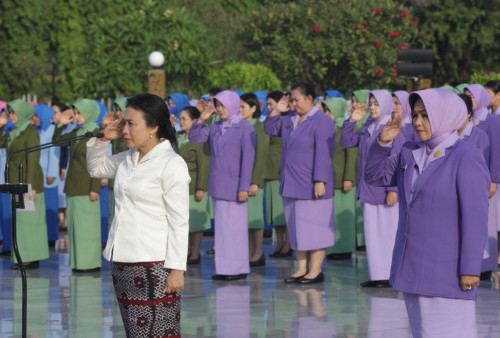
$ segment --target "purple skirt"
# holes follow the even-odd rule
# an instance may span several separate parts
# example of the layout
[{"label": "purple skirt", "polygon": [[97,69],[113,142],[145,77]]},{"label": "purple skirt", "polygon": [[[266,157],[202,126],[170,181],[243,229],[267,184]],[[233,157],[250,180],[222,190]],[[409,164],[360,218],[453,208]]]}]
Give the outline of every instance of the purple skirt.
[{"label": "purple skirt", "polygon": [[388,280],[390,276],[390,272],[392,261],[392,257],[397,229],[398,223],[399,209],[398,204],[390,206],[379,204],[375,204],[363,203],[364,228],[369,275],[371,280]]},{"label": "purple skirt", "polygon": [[294,250],[305,251],[323,249],[335,244],[334,211],[334,207],[333,198],[314,200],[306,200],[289,198],[283,197],[283,206],[288,229],[291,246]]},{"label": "purple skirt", "polygon": [[450,337],[457,338],[461,337],[468,338],[473,338],[477,336],[475,301],[470,300],[436,297],[431,297],[408,293],[403,293],[412,332],[414,337]]},{"label": "purple skirt", "polygon": [[213,198],[213,202],[215,225],[215,268],[216,274],[227,275],[246,274],[250,272],[249,259],[248,219],[248,204],[233,201],[229,201]]}]

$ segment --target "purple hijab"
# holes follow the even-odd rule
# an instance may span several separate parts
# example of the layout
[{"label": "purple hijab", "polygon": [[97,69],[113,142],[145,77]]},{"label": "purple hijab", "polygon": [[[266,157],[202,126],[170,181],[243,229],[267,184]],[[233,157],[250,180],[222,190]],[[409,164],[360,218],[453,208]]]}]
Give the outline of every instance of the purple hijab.
[{"label": "purple hijab", "polygon": [[454,132],[461,128],[464,124],[467,118],[467,109],[464,101],[457,95],[446,89],[437,88],[435,89],[427,89],[414,92],[410,95],[409,100],[410,105],[413,109],[416,101],[418,98],[422,99],[424,105],[429,119],[431,131],[431,139],[425,142],[428,148],[433,149]]},{"label": "purple hijab", "polygon": [[[482,85],[478,84],[473,84],[464,88],[464,94],[467,89],[472,93],[477,104],[477,107],[472,118],[473,121],[479,120],[480,121],[484,120],[487,115],[487,107],[491,99],[491,96],[487,90]],[[486,114],[484,113],[486,110]]]},{"label": "purple hijab", "polygon": [[402,123],[406,124],[411,122],[411,111],[409,103],[409,95],[411,95],[407,92],[402,90],[399,90],[392,93],[399,101],[401,105],[403,110]]},{"label": "purple hijab", "polygon": [[392,98],[391,93],[385,90],[373,90],[368,94],[367,99],[367,103],[369,107],[369,100],[372,95],[377,101],[379,105],[381,113],[379,117],[375,119],[372,119],[373,123],[368,127],[368,131],[370,135],[382,125],[388,122],[389,118],[393,111],[394,107],[393,99]]},{"label": "purple hijab", "polygon": [[224,90],[216,95],[213,100],[218,100],[225,108],[228,112],[228,118],[223,121],[223,127],[228,127],[232,122],[236,122],[239,120],[233,120],[236,118],[241,117],[239,113],[240,102],[240,98],[238,94],[232,91]]}]

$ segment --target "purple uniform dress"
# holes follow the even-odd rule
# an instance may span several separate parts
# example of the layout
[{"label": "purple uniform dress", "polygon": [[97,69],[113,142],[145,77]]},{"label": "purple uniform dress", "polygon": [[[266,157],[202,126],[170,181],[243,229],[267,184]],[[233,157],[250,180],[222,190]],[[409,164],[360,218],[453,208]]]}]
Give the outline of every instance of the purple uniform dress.
[{"label": "purple uniform dress", "polygon": [[[488,135],[490,148],[488,164],[491,180],[491,182],[497,182],[497,191],[499,187],[498,184],[500,181],[500,118],[494,115],[489,113],[488,106],[491,97],[487,90],[482,85],[476,84],[471,84],[463,90],[470,90],[476,101],[477,107],[472,118],[473,123]],[[498,266],[498,236],[497,231],[500,231],[500,220],[498,216],[500,212],[500,192],[498,191],[489,200],[488,236],[488,240],[486,245],[483,263],[482,267],[482,271],[494,271]]]},{"label": "purple uniform dress", "polygon": [[[333,200],[334,192],[334,178],[332,162],[335,139],[335,127],[333,121],[324,114],[318,113],[319,109],[316,105],[306,115],[299,125],[299,115],[294,111],[284,116],[268,116],[264,123],[264,130],[270,137],[281,137],[283,146],[280,176],[280,194],[283,198],[283,204],[291,245],[294,250],[311,250],[322,249],[334,245],[335,241]],[[314,195],[314,182],[325,182],[325,195],[317,200]]]},{"label": "purple uniform dress", "polygon": [[[460,98],[444,89],[433,89],[416,92],[423,100],[430,120],[433,137],[447,137],[430,150],[424,142],[407,142],[398,155],[391,155],[391,149],[374,143],[371,148],[365,176],[368,182],[381,186],[397,184],[400,198],[400,216],[393,256],[390,281],[394,288],[405,293],[405,300],[414,337],[437,336],[444,331],[448,337],[472,337],[476,335],[475,312],[475,301],[477,290],[463,291],[460,287],[460,275],[470,275],[479,276],[487,229],[489,174],[483,155],[477,148],[459,139],[456,132],[446,133],[434,131],[432,117],[450,125],[447,129],[456,130],[465,122],[466,108]],[[457,120],[455,124],[451,122],[456,114],[463,114],[463,121]]]},{"label": "purple uniform dress", "polygon": [[247,202],[238,202],[238,191],[249,191],[255,154],[256,138],[254,127],[238,115],[240,100],[238,95],[230,91],[223,91],[213,98],[222,103],[229,113],[229,117],[225,120],[221,120],[208,127],[204,127],[203,123],[193,124],[189,134],[190,141],[194,143],[209,142],[211,149],[211,158],[208,194],[213,198],[215,226],[215,266],[216,274],[225,275],[249,274],[248,219],[248,207]]},{"label": "purple uniform dress", "polygon": [[[390,93],[384,90],[374,90],[369,94],[376,98],[381,110],[381,115],[376,120],[370,117],[361,129],[355,132],[356,122],[345,121],[342,128],[341,145],[347,148],[352,147],[359,147],[360,159],[356,196],[362,204],[369,275],[371,280],[388,280],[390,275],[391,259],[398,221],[399,212],[398,205],[390,206],[386,204],[387,191],[396,191],[396,187],[378,187],[367,183],[364,177],[367,156],[370,147],[376,140],[382,128],[388,121],[393,110],[393,100]],[[405,141],[405,135],[401,133],[393,142],[393,153],[398,153]]]}]

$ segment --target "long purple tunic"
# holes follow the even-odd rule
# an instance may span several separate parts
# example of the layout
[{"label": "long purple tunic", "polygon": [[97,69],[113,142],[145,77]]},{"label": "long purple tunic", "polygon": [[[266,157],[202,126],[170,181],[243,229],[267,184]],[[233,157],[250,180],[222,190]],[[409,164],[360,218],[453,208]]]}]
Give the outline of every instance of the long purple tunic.
[{"label": "long purple tunic", "polygon": [[405,144],[399,154],[391,156],[391,149],[374,142],[367,162],[366,179],[373,184],[385,186],[398,184],[400,215],[393,256],[390,281],[394,288],[401,291],[421,295],[475,300],[477,289],[465,292],[460,289],[460,275],[472,275],[479,276],[487,230],[488,198],[490,178],[483,156],[476,148],[463,141],[457,141],[451,146],[438,153],[418,178],[411,197],[414,169],[417,163],[412,152],[420,150],[425,144],[410,142]]}]

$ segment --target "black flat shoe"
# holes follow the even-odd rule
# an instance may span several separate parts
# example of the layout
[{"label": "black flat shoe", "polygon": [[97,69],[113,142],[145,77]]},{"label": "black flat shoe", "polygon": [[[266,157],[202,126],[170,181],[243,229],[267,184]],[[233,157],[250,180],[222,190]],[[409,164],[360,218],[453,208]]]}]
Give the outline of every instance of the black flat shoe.
[{"label": "black flat shoe", "polygon": [[482,272],[480,276],[480,280],[490,280],[492,273],[492,271],[485,271],[487,272]]},{"label": "black flat shoe", "polygon": [[197,259],[188,259],[187,261],[187,265],[193,265],[200,264],[201,260],[201,258],[199,255]]},{"label": "black flat shoe", "polygon": [[[32,262],[23,264],[25,270],[31,270],[38,269],[39,267],[39,261],[36,261]],[[13,270],[19,270],[21,269],[19,264],[15,264],[10,268]]]},{"label": "black flat shoe", "polygon": [[260,258],[256,261],[250,261],[250,267],[264,266],[265,264],[265,256],[262,254]]},{"label": "black flat shoe", "polygon": [[351,258],[351,252],[347,252],[349,253],[334,253],[327,255],[327,260],[337,261],[342,260],[350,260]]},{"label": "black flat shoe", "polygon": [[303,275],[295,277],[291,276],[290,276],[284,279],[284,282],[287,283],[296,283],[300,280],[305,276],[305,274]]},{"label": "black flat shoe", "polygon": [[278,252],[276,256],[273,257],[277,258],[280,258],[291,257],[293,253],[293,249],[290,248],[287,252],[284,253]]},{"label": "black flat shoe", "polygon": [[212,275],[212,280],[232,281],[236,280],[245,279],[247,276],[247,274],[228,275],[214,274],[216,275]]},{"label": "black flat shoe", "polygon": [[311,279],[305,278],[299,279],[301,280],[296,281],[296,283],[303,285],[318,283],[322,283],[324,280],[324,276],[323,272],[320,272],[316,277]]},{"label": "black flat shoe", "polygon": [[207,255],[211,256],[215,255],[215,249],[209,249],[211,250],[207,250],[206,253]]},{"label": "black flat shoe", "polygon": [[276,256],[280,254],[280,251],[278,251],[280,250],[276,251],[271,254],[269,254],[269,257],[278,257]]},{"label": "black flat shoe", "polygon": [[360,283],[361,288],[362,287],[368,287],[385,288],[390,287],[390,284],[388,280],[371,280]]}]

